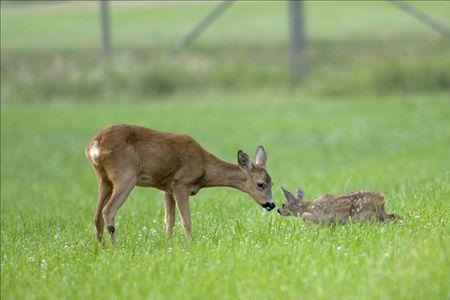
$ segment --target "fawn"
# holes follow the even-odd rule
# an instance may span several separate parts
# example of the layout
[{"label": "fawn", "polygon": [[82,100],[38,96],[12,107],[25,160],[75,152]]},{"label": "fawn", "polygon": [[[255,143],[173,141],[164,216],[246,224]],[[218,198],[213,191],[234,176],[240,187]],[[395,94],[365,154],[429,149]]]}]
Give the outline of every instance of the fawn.
[{"label": "fawn", "polygon": [[330,194],[326,194],[310,202],[304,200],[304,193],[302,189],[298,188],[295,197],[288,191],[281,187],[286,199],[282,206],[278,211],[282,216],[299,216],[306,222],[310,222],[324,224],[345,224],[351,221],[356,221],[356,222],[375,219],[381,222],[390,221],[400,217],[397,215],[387,213],[385,209],[384,196],[378,192],[367,190],[360,191],[337,195]]},{"label": "fawn", "polygon": [[94,223],[97,230],[97,239],[101,242],[105,222],[108,229],[112,243],[115,244],[115,215],[130,193],[135,186],[156,188],[164,192],[165,222],[168,238],[171,239],[175,217],[175,205],[177,206],[181,216],[186,237],[190,239],[191,231],[191,223],[188,200],[190,195],[195,195],[201,188],[208,187],[223,186],[235,188],[250,195],[255,201],[268,211],[272,210],[275,206],[271,192],[272,181],[265,167],[267,155],[263,147],[259,145],[255,155],[255,164],[251,161],[248,155],[240,149],[237,154],[238,165],[223,161],[204,149],[192,138],[185,134],[180,135],[168,133],[131,125],[113,125],[103,129],[94,136],[86,147],[85,152],[97,175],[98,187],[98,202],[94,218]]}]

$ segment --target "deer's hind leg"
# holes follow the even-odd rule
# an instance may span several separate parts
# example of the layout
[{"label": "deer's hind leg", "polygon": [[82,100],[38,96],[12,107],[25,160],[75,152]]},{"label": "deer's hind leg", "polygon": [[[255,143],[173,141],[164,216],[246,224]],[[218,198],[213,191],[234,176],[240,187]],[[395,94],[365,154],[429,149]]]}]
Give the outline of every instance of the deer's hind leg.
[{"label": "deer's hind leg", "polygon": [[115,245],[115,218],[117,211],[126,199],[134,187],[137,181],[136,175],[132,172],[125,172],[114,181],[113,179],[113,191],[111,197],[102,211],[103,217],[110,235],[111,242]]},{"label": "deer's hind leg", "polygon": [[388,213],[385,208],[384,203],[383,203],[381,207],[377,207],[377,217],[378,221],[382,223],[391,222],[401,219],[403,219],[404,218],[400,215],[395,213]]},{"label": "deer's hind leg", "polygon": [[385,209],[385,206],[384,201],[383,203],[379,203],[375,204],[376,217],[378,221],[382,223],[392,221],[393,219],[392,215],[387,213]]},{"label": "deer's hind leg", "polygon": [[105,173],[100,168],[96,168],[97,179],[98,183],[98,202],[95,213],[94,217],[93,222],[96,227],[97,234],[96,234],[98,242],[102,242],[103,233],[104,229],[104,220],[102,216],[102,211],[112,194],[113,186],[111,182],[107,177]]}]

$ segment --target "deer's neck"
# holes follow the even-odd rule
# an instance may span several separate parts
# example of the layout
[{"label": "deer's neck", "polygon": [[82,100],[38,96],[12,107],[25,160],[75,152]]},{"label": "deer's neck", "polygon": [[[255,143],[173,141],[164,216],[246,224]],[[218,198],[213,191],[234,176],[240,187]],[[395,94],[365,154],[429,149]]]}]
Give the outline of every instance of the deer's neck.
[{"label": "deer's neck", "polygon": [[297,214],[300,216],[304,213],[308,211],[309,207],[312,203],[313,202],[301,201],[302,202],[298,203],[297,208]]},{"label": "deer's neck", "polygon": [[206,171],[202,181],[204,187],[212,187],[217,186],[232,187],[245,192],[245,184],[247,177],[246,173],[237,165],[226,162],[216,157],[211,156],[208,160],[206,167]]}]

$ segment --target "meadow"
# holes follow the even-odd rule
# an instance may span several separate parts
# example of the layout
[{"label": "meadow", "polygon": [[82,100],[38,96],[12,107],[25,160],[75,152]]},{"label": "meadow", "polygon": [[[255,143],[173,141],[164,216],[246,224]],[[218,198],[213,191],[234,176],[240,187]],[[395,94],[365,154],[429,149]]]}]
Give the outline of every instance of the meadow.
[{"label": "meadow", "polygon": [[[181,4],[113,4],[114,56],[106,61],[98,53],[97,5],[87,3],[2,6],[1,121],[1,299],[415,299],[450,299],[450,262],[450,127],[449,42],[385,3],[341,4],[307,3],[311,40],[311,71],[308,79],[297,88],[287,84],[285,6],[275,2],[255,5],[243,1],[230,10],[187,51],[169,65],[162,58],[165,52],[192,24],[212,7],[211,3]],[[268,154],[268,170],[274,182],[273,194],[278,205],[283,201],[280,186],[293,190],[300,185],[309,199],[328,192],[337,193],[369,188],[385,193],[388,211],[403,214],[403,221],[382,226],[370,223],[330,227],[305,225],[300,219],[280,217],[275,210],[267,214],[246,195],[228,188],[206,188],[190,199],[194,239],[185,241],[178,215],[173,242],[168,242],[164,231],[162,193],[153,189],[135,188],[117,215],[117,247],[98,245],[92,223],[97,194],[95,174],[84,155],[84,146],[97,130],[112,123],[131,123],[171,132],[188,133],[211,152],[228,161],[236,161],[236,151],[241,148],[252,156],[258,145],[263,144]],[[448,3],[416,4],[439,18],[448,18]],[[266,20],[270,19],[271,31],[267,31]]]},{"label": "meadow", "polygon": [[[15,102],[59,98],[91,101],[98,98],[134,100],[138,98],[151,99],[164,97],[179,93],[198,93],[206,91],[220,91],[289,90],[288,53],[288,29],[286,2],[256,2],[237,1],[188,48],[176,57],[168,57],[168,53],[193,26],[215,6],[214,2],[192,3],[111,3],[111,34],[113,59],[104,59],[101,54],[97,2],[80,2],[40,5],[3,5],[1,22],[2,49],[2,99],[11,99]],[[322,2],[305,4],[308,43],[307,52],[308,69],[300,91],[319,97],[347,96],[353,94],[372,94],[383,95],[398,91],[412,93],[450,91],[450,41],[411,17],[399,11],[387,2],[341,2],[337,4]],[[413,4],[445,23],[450,17],[449,3],[428,1]]]}]

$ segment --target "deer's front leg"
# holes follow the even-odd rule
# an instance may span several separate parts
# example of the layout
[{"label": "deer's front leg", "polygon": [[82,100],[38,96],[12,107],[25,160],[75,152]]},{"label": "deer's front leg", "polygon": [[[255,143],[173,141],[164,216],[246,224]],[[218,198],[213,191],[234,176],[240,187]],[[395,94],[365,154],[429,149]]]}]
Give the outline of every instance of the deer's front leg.
[{"label": "deer's front leg", "polygon": [[175,220],[175,201],[174,197],[170,194],[165,192],[164,195],[165,216],[165,223],[168,240],[172,240],[174,222]]},{"label": "deer's front leg", "polygon": [[185,233],[187,239],[191,239],[191,221],[189,207],[189,192],[187,189],[183,188],[179,188],[174,191],[173,195],[179,211],[182,221]]},{"label": "deer's front leg", "polygon": [[318,215],[312,213],[306,212],[304,213],[303,213],[301,217],[302,217],[303,221],[306,223],[310,222],[317,223],[317,224],[320,223],[320,219]]}]

